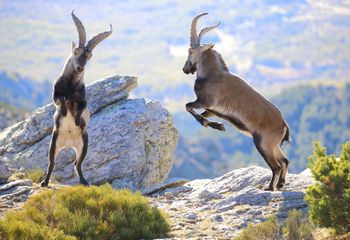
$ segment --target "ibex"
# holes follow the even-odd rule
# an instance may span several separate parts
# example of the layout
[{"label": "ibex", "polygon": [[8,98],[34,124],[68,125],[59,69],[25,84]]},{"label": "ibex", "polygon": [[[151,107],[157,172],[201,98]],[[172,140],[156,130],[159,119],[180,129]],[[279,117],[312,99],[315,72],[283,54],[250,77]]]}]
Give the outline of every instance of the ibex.
[{"label": "ibex", "polygon": [[[269,185],[263,189],[273,191],[277,189],[281,189],[284,185],[288,168],[288,160],[279,146],[285,141],[289,141],[289,129],[279,110],[268,100],[260,94],[241,78],[229,72],[228,68],[220,54],[213,49],[214,44],[205,44],[201,45],[200,42],[204,34],[218,26],[219,24],[202,29],[198,36],[196,29],[197,22],[199,18],[208,13],[204,13],[195,17],[192,22],[191,28],[190,47],[188,51],[188,58],[183,68],[185,74],[197,72],[197,78],[195,81],[194,89],[197,99],[193,102],[186,103],[186,110],[193,115],[198,122],[205,127],[209,127],[223,131],[225,130],[223,123],[209,121],[207,118],[214,116],[224,119],[231,123],[244,133],[252,137],[255,145],[257,149],[272,170],[272,178]],[[202,114],[198,114],[194,109],[202,109],[206,110]]]},{"label": "ibex", "polygon": [[72,147],[75,151],[76,155],[76,159],[74,163],[76,171],[79,177],[80,183],[84,185],[89,185],[82,174],[81,165],[86,155],[88,146],[88,136],[86,128],[89,121],[90,116],[87,105],[84,81],[84,69],[86,64],[92,56],[92,50],[102,41],[112,34],[112,25],[110,25],[110,30],[99,34],[92,38],[85,47],[86,39],[85,29],[81,21],[75,15],[73,10],[71,14],[79,35],[79,46],[72,42],[72,51],[65,64],[61,73],[54,84],[53,93],[53,99],[56,109],[54,116],[54,126],[49,151],[49,164],[46,177],[41,184],[42,187],[48,186],[49,180],[55,165],[55,159],[61,149]]}]

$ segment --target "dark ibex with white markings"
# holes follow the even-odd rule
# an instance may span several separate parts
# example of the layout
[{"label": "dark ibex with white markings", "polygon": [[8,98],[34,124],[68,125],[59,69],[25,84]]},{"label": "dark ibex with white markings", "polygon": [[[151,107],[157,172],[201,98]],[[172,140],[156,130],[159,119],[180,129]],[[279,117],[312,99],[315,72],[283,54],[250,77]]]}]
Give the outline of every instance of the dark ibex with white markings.
[{"label": "dark ibex with white markings", "polygon": [[55,82],[53,92],[53,100],[56,107],[56,111],[54,115],[54,126],[49,151],[49,164],[47,174],[45,179],[40,186],[48,186],[49,180],[55,165],[55,159],[61,149],[70,147],[74,148],[76,155],[76,159],[74,163],[76,171],[79,177],[80,183],[84,185],[89,185],[82,174],[81,165],[87,153],[88,141],[88,135],[86,129],[90,116],[87,105],[84,81],[84,68],[87,62],[92,57],[92,50],[104,39],[111,35],[112,31],[112,25],[110,30],[99,34],[91,39],[85,47],[86,39],[86,35],[84,27],[82,23],[75,15],[73,10],[71,14],[77,29],[79,36],[79,46],[72,42],[72,51],[66,62],[62,72]]},{"label": "dark ibex with white markings", "polygon": [[[183,70],[186,74],[197,72],[197,77],[194,88],[197,100],[186,104],[187,111],[191,113],[199,123],[205,127],[209,127],[223,131],[225,130],[223,123],[209,121],[207,118],[213,116],[221,118],[231,123],[244,133],[252,137],[255,145],[257,149],[272,170],[272,178],[269,185],[264,189],[272,191],[280,189],[284,186],[288,167],[288,160],[279,146],[285,141],[289,141],[289,129],[279,110],[268,100],[260,94],[241,78],[231,73],[219,53],[213,49],[214,44],[199,44],[204,34],[218,26],[220,24],[204,28],[197,36],[196,26],[199,18],[208,13],[204,13],[195,17],[192,22],[191,31],[191,40],[188,57]],[[206,109],[202,114],[198,114],[194,109]]]}]

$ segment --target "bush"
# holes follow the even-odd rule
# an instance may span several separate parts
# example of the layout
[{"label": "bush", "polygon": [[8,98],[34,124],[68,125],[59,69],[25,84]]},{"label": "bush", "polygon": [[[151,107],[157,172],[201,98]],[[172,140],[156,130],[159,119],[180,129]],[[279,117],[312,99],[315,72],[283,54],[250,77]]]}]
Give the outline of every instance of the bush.
[{"label": "bush", "polygon": [[[266,221],[255,225],[249,224],[247,228],[242,231],[239,236],[236,237],[235,240],[273,240],[277,239],[294,240],[308,240],[312,239],[312,233],[313,227],[308,222],[307,216],[303,214],[302,210],[292,210],[288,212],[288,216],[285,221],[284,225],[279,222],[276,216],[272,216]],[[282,228],[284,234],[282,237]]]},{"label": "bush", "polygon": [[163,214],[157,208],[148,206],[148,200],[139,193],[132,193],[127,190],[121,190],[117,191],[107,184],[99,187],[95,186],[88,187],[80,186],[69,187],[58,190],[47,190],[31,197],[25,204],[22,210],[15,212],[10,212],[6,214],[4,219],[0,221],[0,239],[19,239],[23,240],[30,239],[44,240],[49,239],[65,240],[80,239],[148,239],[160,237],[164,237],[169,230],[169,226]]},{"label": "bush", "polygon": [[280,225],[278,220],[276,216],[272,216],[266,221],[255,225],[251,223],[240,233],[240,235],[233,239],[238,240],[266,240],[271,239],[271,240],[275,239],[279,239],[280,234],[279,233]]},{"label": "bush", "polygon": [[336,233],[343,233],[350,232],[350,142],[344,143],[342,150],[342,154],[339,159],[334,155],[327,155],[326,148],[321,146],[319,142],[314,144],[314,150],[313,154],[309,159],[309,167],[313,175],[318,182],[315,185],[308,187],[305,199],[309,204],[309,214],[311,221],[321,227],[329,227],[334,229]]},{"label": "bush", "polygon": [[36,183],[40,183],[43,180],[45,176],[45,172],[41,169],[38,169],[30,171],[29,172],[25,174],[25,177],[31,180]]},{"label": "bush", "polygon": [[308,221],[307,215],[305,215],[302,211],[294,209],[288,212],[288,216],[285,222],[285,227],[283,227],[283,232],[286,240],[299,240],[304,239],[302,240],[312,239],[312,233],[313,227]]}]

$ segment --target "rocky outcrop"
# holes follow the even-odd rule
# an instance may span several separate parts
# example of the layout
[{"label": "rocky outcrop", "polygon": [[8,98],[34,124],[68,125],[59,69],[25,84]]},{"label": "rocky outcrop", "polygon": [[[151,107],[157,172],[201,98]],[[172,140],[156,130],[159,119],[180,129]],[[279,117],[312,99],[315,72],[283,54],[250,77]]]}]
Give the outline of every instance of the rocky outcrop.
[{"label": "rocky outcrop", "polygon": [[[276,215],[282,220],[287,217],[287,212],[292,209],[300,209],[307,212],[308,208],[304,200],[305,190],[308,186],[314,183],[312,176],[307,170],[299,174],[288,174],[286,186],[283,191],[267,192],[262,190],[263,186],[269,182],[270,170],[259,167],[249,167],[235,170],[215,179],[199,179],[188,182],[186,179],[174,178],[143,190],[143,194],[150,195],[149,199],[151,204],[162,209],[167,213],[171,226],[171,231],[168,239],[231,239],[250,223],[258,223],[263,221],[271,215]],[[20,208],[30,195],[45,190],[29,180],[14,179],[4,184],[0,184],[0,220],[7,211]],[[66,186],[58,184],[51,184],[51,188],[58,189]]]},{"label": "rocky outcrop", "polygon": [[307,205],[304,200],[305,190],[308,186],[315,183],[309,171],[305,171],[299,174],[288,174],[286,185],[282,191],[271,192],[263,191],[262,188],[268,183],[271,176],[271,171],[267,169],[259,167],[249,167],[235,170],[215,179],[200,179],[191,181],[181,186],[166,189],[162,188],[157,192],[152,194],[151,200],[152,204],[166,211],[170,218],[172,230],[171,237],[182,239],[230,239],[239,233],[242,228],[246,227],[248,223],[257,223],[263,221],[271,215],[275,214],[282,219],[286,217],[289,210],[294,209],[300,209],[307,212]]},{"label": "rocky outcrop", "polygon": [[[143,189],[161,182],[166,179],[172,165],[172,154],[176,146],[178,135],[169,112],[158,103],[144,99],[128,99],[129,92],[136,87],[136,77],[113,76],[93,83],[87,87],[88,105],[91,115],[91,119],[88,126],[89,140],[88,152],[82,168],[84,176],[90,183],[97,184],[109,181],[115,188],[126,187],[133,189]],[[48,161],[47,156],[53,125],[53,119],[54,107],[52,103],[37,110],[27,119],[6,129],[0,133],[0,155],[9,159],[9,163],[13,168],[29,170],[39,168],[46,170]],[[79,181],[73,169],[74,154],[73,150],[63,150],[57,159],[54,174],[54,178],[65,184],[75,184]]]},{"label": "rocky outcrop", "polygon": [[25,180],[18,180],[12,181],[8,183],[0,185],[0,220],[3,216],[6,211],[10,210],[14,210],[19,209],[28,198],[33,193],[38,191],[38,187],[34,187],[32,181],[27,179]]}]

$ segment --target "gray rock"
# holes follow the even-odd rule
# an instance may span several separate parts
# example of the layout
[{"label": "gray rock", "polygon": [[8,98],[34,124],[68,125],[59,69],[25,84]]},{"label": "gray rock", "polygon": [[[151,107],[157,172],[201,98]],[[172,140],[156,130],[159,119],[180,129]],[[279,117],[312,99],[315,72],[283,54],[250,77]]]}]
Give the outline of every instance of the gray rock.
[{"label": "gray rock", "polygon": [[[91,119],[88,126],[89,142],[87,155],[82,166],[84,176],[91,184],[99,184],[105,182],[111,182],[114,187],[118,188],[127,187],[134,190],[143,189],[164,181],[167,177],[172,165],[172,154],[177,144],[178,134],[173,124],[172,118],[168,111],[162,107],[159,103],[144,99],[127,99],[129,92],[136,87],[136,77],[129,77],[113,76],[93,83],[87,87],[88,105],[91,115]],[[50,104],[37,110],[27,119],[0,132],[0,156],[8,157],[10,166],[18,169],[22,167],[26,170],[30,170],[39,168],[46,170],[48,161],[47,157],[53,122],[54,105]],[[54,175],[56,179],[65,184],[75,184],[79,181],[73,169],[74,154],[73,150],[63,150],[57,158]]]},{"label": "gray rock", "polygon": [[147,195],[154,194],[152,193],[158,192],[164,190],[168,188],[172,188],[183,185],[184,184],[190,181],[188,179],[180,178],[170,178],[163,181],[165,182],[159,183],[148,188],[143,190],[142,193],[142,194]]},{"label": "gray rock", "polygon": [[10,189],[15,188],[13,187],[24,186],[32,186],[32,184],[33,184],[31,180],[27,179],[25,180],[18,180],[14,181],[1,185],[0,186],[0,194],[3,195],[4,195],[4,193]]},{"label": "gray rock", "polygon": [[16,181],[12,181],[5,184],[0,185],[0,220],[4,215],[4,213],[10,209],[17,209],[21,207],[23,202],[25,202],[31,194],[38,192],[38,188],[33,186],[33,184],[31,180],[14,180]]},{"label": "gray rock", "polygon": [[5,183],[11,175],[11,172],[8,165],[8,159],[3,157],[0,157],[0,184],[3,183]]},{"label": "gray rock", "polygon": [[190,213],[186,213],[184,216],[184,217],[192,220],[196,220],[197,219],[197,215],[193,212],[188,212]]},{"label": "gray rock", "polygon": [[204,190],[200,192],[198,196],[201,200],[202,199],[209,201],[213,199],[222,199],[223,197],[222,195],[218,193],[214,193],[207,190]]},{"label": "gray rock", "polygon": [[160,195],[163,194],[171,194],[171,196],[175,196],[181,193],[185,193],[190,191],[193,190],[192,188],[184,186],[177,186],[179,187],[168,188],[162,192],[161,191]]},{"label": "gray rock", "polygon": [[[272,172],[268,169],[260,167],[246,167],[248,168],[237,169],[222,176],[214,179],[210,179],[194,180],[184,184],[184,187],[192,188],[192,190],[176,195],[172,195],[171,202],[166,198],[159,196],[151,199],[152,204],[159,207],[167,212],[172,222],[182,222],[183,226],[178,230],[173,230],[172,235],[181,239],[192,234],[192,238],[201,238],[200,234],[205,234],[212,239],[231,239],[250,223],[257,223],[263,221],[271,215],[275,215],[280,219],[286,218],[288,211],[292,209],[299,209],[307,213],[307,204],[304,200],[305,192],[306,188],[315,182],[309,171],[305,171],[299,174],[287,174],[286,185],[282,191],[271,192],[261,190],[267,182],[268,183]],[[202,230],[193,233],[193,222],[195,222],[197,228]],[[206,219],[203,221],[190,219],[196,215],[195,219]]]},{"label": "gray rock", "polygon": [[220,215],[215,215],[211,218],[215,221],[218,222],[223,222],[224,221],[222,216]]}]

